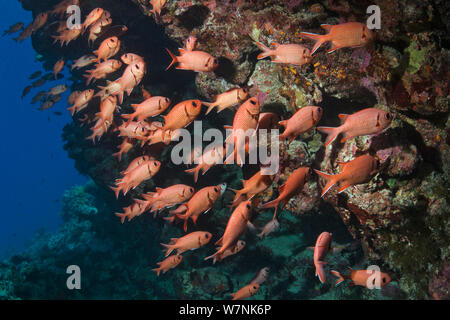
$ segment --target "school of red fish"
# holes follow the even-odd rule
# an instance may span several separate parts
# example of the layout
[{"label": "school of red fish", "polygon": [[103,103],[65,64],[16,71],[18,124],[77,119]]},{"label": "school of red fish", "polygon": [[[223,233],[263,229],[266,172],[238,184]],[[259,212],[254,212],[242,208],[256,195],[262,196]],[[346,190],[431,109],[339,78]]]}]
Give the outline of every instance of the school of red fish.
[{"label": "school of red fish", "polygon": [[[203,106],[207,107],[206,116],[216,107],[217,113],[238,105],[232,125],[226,127],[232,131],[226,142],[234,141],[235,150],[230,157],[223,162],[224,150],[210,149],[199,156],[192,153],[191,158],[196,158],[198,165],[185,171],[192,174],[195,184],[200,172],[203,176],[215,163],[228,163],[232,160],[241,167],[245,160],[240,158],[236,148],[249,142],[240,140],[237,130],[269,128],[284,128],[279,141],[290,143],[303,133],[316,129],[326,134],[325,147],[329,147],[337,137],[341,136],[341,142],[358,136],[379,134],[389,126],[393,118],[390,113],[374,108],[363,109],[353,114],[340,114],[341,125],[337,127],[316,127],[326,110],[318,106],[301,106],[291,118],[279,121],[278,115],[271,113],[260,113],[260,103],[257,97],[250,97],[248,88],[235,88],[218,95],[214,102],[204,102],[198,99],[182,101],[172,107],[170,97],[154,96],[140,86],[145,75],[149,72],[145,57],[129,52],[115,59],[121,48],[120,36],[127,31],[127,26],[116,26],[104,29],[112,24],[111,13],[101,8],[95,8],[85,18],[83,24],[75,28],[68,28],[64,16],[69,5],[79,5],[79,0],[63,0],[50,11],[38,14],[32,23],[23,29],[23,24],[19,23],[12,26],[4,34],[11,34],[21,31],[18,41],[23,41],[52,20],[58,34],[52,37],[63,46],[86,34],[89,46],[101,40],[97,49],[72,62],[70,70],[85,68],[94,64],[93,68],[86,71],[86,86],[107,78],[112,73],[123,70],[119,78],[95,89],[89,88],[71,93],[68,100],[70,113],[84,124],[92,124],[90,138],[95,144],[114,124],[114,114],[120,113],[119,105],[137,88],[142,89],[143,102],[131,105],[133,113],[119,115],[124,120],[113,129],[123,140],[114,156],[121,162],[124,155],[136,145],[169,144],[177,137],[177,129],[185,128],[199,117]],[[215,235],[207,231],[196,231],[187,233],[190,221],[195,225],[199,217],[210,210],[227,189],[226,184],[222,183],[197,190],[192,186],[177,184],[142,194],[142,199],[137,199],[121,213],[115,213],[123,224],[146,212],[152,212],[155,218],[159,212],[174,207],[164,219],[171,223],[182,221],[185,236],[170,239],[167,244],[161,243],[165,250],[165,259],[153,270],[158,275],[178,266],[183,260],[182,253],[208,245]],[[339,194],[354,185],[368,182],[381,168],[378,158],[365,153],[348,162],[337,162],[341,170],[338,174],[327,173],[307,167],[297,168],[278,189],[278,198],[256,208],[261,209],[274,208],[273,219],[259,231],[258,238],[267,237],[280,226],[276,218],[279,207],[283,208],[293,197],[300,193],[314,172],[325,181],[321,197],[337,184]],[[332,42],[328,54],[338,49],[362,47],[373,41],[374,36],[364,23],[350,22],[336,25],[321,25],[328,33],[321,35],[301,31],[302,36],[315,41],[312,50],[300,44],[270,44],[271,48],[258,41],[255,45],[262,51],[257,58],[263,59],[269,56],[272,62],[300,66],[311,63],[314,54],[325,42]],[[265,175],[260,171],[244,182],[241,190],[228,189],[234,192],[235,196],[231,205],[233,209],[223,234],[216,242],[216,252],[204,259],[216,263],[245,249],[246,242],[240,239],[249,228],[254,228],[250,221],[255,208],[252,199],[255,195],[261,194],[273,184],[275,175]],[[132,160],[111,188],[117,197],[124,195],[158,173],[164,164],[151,156],[145,154]],[[190,35],[178,56],[166,49],[172,60],[167,69],[174,65],[176,69],[198,72],[213,72],[219,65],[219,60],[207,52],[196,50],[197,39]],[[313,258],[317,277],[322,284],[326,282],[325,258],[332,249],[332,234],[325,231],[318,236],[315,246]],[[232,300],[248,298],[256,294],[269,275],[269,267],[259,271],[251,282],[232,294]],[[367,287],[372,272],[368,270],[352,270],[348,276],[332,270],[332,274],[338,278],[336,285],[347,279],[356,285]],[[166,1],[151,0],[152,12],[157,22]],[[53,76],[56,80],[66,64],[65,59],[59,59],[53,67]],[[67,86],[57,86],[48,95],[56,96],[67,90]],[[381,272],[382,287],[390,282],[390,276]],[[150,120],[157,116],[162,116],[163,122]],[[98,111],[94,113],[83,113],[89,109]],[[95,97],[99,97],[97,105],[92,103]],[[36,72],[29,78],[39,77]]]}]

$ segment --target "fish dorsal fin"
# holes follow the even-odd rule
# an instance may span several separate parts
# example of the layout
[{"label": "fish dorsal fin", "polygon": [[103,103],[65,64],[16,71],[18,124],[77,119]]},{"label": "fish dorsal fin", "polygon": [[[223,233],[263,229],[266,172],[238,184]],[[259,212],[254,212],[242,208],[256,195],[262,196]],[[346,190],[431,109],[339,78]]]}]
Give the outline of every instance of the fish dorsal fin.
[{"label": "fish dorsal fin", "polygon": [[139,104],[131,104],[131,107],[134,109],[136,109]]},{"label": "fish dorsal fin", "polygon": [[224,127],[223,125],[224,129],[228,129],[232,130],[234,128],[232,126],[228,125],[224,125]]},{"label": "fish dorsal fin", "polygon": [[342,125],[345,121],[346,121],[349,116],[349,114],[339,114],[338,116],[341,122]]},{"label": "fish dorsal fin", "polygon": [[187,51],[185,49],[181,48],[178,49],[181,56],[182,55]]},{"label": "fish dorsal fin", "polygon": [[276,48],[281,44],[274,42],[273,42],[270,44]]},{"label": "fish dorsal fin", "polygon": [[328,31],[330,31],[333,26],[328,24],[321,24],[320,26],[324,29]]},{"label": "fish dorsal fin", "polygon": [[156,193],[159,194],[160,194],[163,189],[164,188],[156,187]]}]

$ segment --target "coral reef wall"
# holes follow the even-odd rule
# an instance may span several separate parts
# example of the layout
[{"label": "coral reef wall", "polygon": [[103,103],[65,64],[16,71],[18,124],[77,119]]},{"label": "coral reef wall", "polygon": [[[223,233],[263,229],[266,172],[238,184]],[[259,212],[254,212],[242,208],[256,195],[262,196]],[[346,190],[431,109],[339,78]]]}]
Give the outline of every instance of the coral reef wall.
[{"label": "coral reef wall", "polygon": [[[155,24],[147,1],[132,0],[110,1],[93,0],[85,3],[86,13],[98,5],[110,11],[115,23],[128,25],[129,30],[123,37],[123,52],[135,52],[150,59],[150,71],[142,83],[149,91],[178,100],[200,97],[210,102],[215,95],[236,86],[251,86],[251,93],[261,92],[265,98],[262,111],[275,112],[284,118],[290,117],[301,105],[319,105],[325,110],[320,125],[337,126],[337,115],[371,107],[388,110],[395,116],[391,126],[381,134],[350,139],[331,148],[323,145],[323,137],[319,132],[306,133],[292,143],[283,154],[279,179],[283,182],[295,168],[304,165],[327,172],[339,172],[336,161],[348,161],[358,154],[369,153],[380,158],[383,169],[368,183],[352,187],[341,193],[331,190],[321,199],[322,182],[314,175],[303,192],[290,201],[280,215],[280,229],[262,241],[250,233],[246,235],[247,247],[245,256],[236,255],[216,265],[202,261],[209,251],[205,248],[186,255],[183,265],[158,279],[151,270],[162,257],[159,245],[162,239],[180,236],[182,231],[146,214],[122,225],[112,213],[129,204],[131,199],[158,186],[179,183],[192,184],[192,176],[178,176],[166,150],[151,149],[165,165],[154,179],[141,185],[118,202],[108,188],[131,159],[141,153],[137,148],[132,149],[121,163],[111,156],[121,141],[113,134],[105,135],[99,145],[86,140],[89,130],[75,122],[64,129],[65,148],[80,172],[91,177],[94,183],[67,191],[64,200],[64,225],[56,235],[39,235],[28,251],[17,255],[0,265],[0,298],[63,298],[225,299],[252,278],[259,269],[270,265],[270,279],[255,299],[328,299],[449,298],[449,174],[450,168],[449,131],[449,2],[436,0],[414,1],[270,1],[168,1],[161,14],[161,24]],[[381,7],[382,23],[372,47],[339,50],[329,54],[319,48],[312,63],[303,67],[287,66],[257,59],[258,50],[254,43],[300,43],[312,47],[312,42],[301,37],[300,30],[321,33],[320,24],[367,20],[366,8],[373,3]],[[392,275],[392,286],[379,292],[346,286],[336,288],[329,282],[323,285],[315,278],[311,252],[307,249],[324,229],[332,233],[334,238],[345,249],[331,257],[330,265],[343,271],[346,266],[377,264]],[[170,62],[164,48],[175,49],[191,34],[199,39],[199,48],[219,58],[220,66],[214,73],[190,73],[164,70]],[[49,70],[60,55],[73,60],[85,54],[85,47],[74,43],[67,48],[53,47],[47,33],[33,35],[33,46],[43,57]],[[197,188],[223,181],[233,188],[241,188],[240,179],[251,177],[252,169],[241,172],[240,168],[218,167],[200,179]],[[199,218],[198,229],[206,228],[215,234],[221,233],[229,215],[228,204],[233,196],[227,193],[215,205],[212,214]],[[66,266],[79,263],[86,271],[85,290],[71,293],[64,289]],[[56,1],[24,1],[23,7],[35,14],[52,7]],[[206,121],[204,126],[217,126],[232,122],[232,114],[224,112]],[[261,227],[271,218],[271,212],[261,210],[254,223]],[[258,201],[267,200],[277,191],[272,187]],[[72,89],[80,87],[79,75],[74,73]],[[139,94],[133,94],[126,104],[139,102]]]}]

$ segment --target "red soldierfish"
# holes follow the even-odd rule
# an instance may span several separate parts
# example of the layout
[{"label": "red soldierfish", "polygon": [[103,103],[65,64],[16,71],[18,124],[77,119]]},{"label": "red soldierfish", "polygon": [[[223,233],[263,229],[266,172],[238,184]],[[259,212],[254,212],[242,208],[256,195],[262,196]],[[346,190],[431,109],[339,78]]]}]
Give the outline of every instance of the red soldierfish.
[{"label": "red soldierfish", "polygon": [[251,216],[252,204],[249,200],[240,203],[238,207],[234,210],[231,216],[228,221],[226,228],[223,235],[215,244],[221,246],[217,252],[210,256],[204,259],[207,260],[216,257],[219,262],[222,258],[222,255],[225,251],[234,247],[239,239],[245,232],[247,230],[247,226]]},{"label": "red soldierfish", "polygon": [[322,232],[317,239],[314,249],[314,263],[316,270],[315,274],[319,279],[322,284],[324,284],[326,280],[326,275],[323,266],[328,263],[324,261],[324,260],[331,248],[332,238],[332,234],[328,232]]},{"label": "red soldierfish", "polygon": [[321,118],[324,110],[320,107],[314,106],[306,106],[301,108],[290,118],[286,120],[280,121],[279,124],[285,127],[284,133],[280,135],[280,140],[284,140],[290,138],[289,143],[291,143],[297,136],[310,130],[319,122]]},{"label": "red soldierfish", "polygon": [[214,71],[219,65],[218,60],[208,53],[201,51],[190,51],[180,48],[179,47],[180,56],[175,56],[166,48],[167,51],[171,57],[172,61],[166,69],[167,71],[173,64],[178,63],[175,69],[189,70],[199,72],[207,72]]},{"label": "red soldierfish", "polygon": [[330,41],[332,42],[332,47],[327,51],[330,53],[338,49],[346,47],[352,47],[352,48],[365,46],[368,43],[374,38],[374,34],[372,32],[365,24],[357,22],[348,22],[343,24],[334,25],[322,24],[321,27],[329,32],[325,35],[321,35],[307,32],[301,32],[300,34],[305,37],[315,40],[317,40],[310,54],[314,54],[319,47],[324,43]]},{"label": "red soldierfish", "polygon": [[288,203],[290,199],[301,191],[309,176],[311,171],[311,169],[307,167],[300,167],[293,171],[293,172],[289,177],[284,184],[280,186],[278,190],[279,194],[278,198],[263,205],[262,204],[262,208],[275,208],[275,212],[273,218],[275,219],[279,204],[280,202],[282,208]]},{"label": "red soldierfish", "polygon": [[327,183],[324,187],[321,196],[322,197],[326,194],[331,187],[337,183],[339,183],[340,187],[337,193],[340,193],[351,186],[367,182],[377,173],[380,168],[380,161],[369,155],[362,155],[349,162],[338,162],[341,169],[341,173],[334,175],[327,174],[318,170],[313,169],[318,175],[326,179]]},{"label": "red soldierfish", "polygon": [[[377,281],[377,276],[375,276],[376,270],[354,270],[350,268],[350,275],[341,275],[338,271],[331,270],[331,273],[339,278],[335,284],[336,286],[343,282],[343,281],[347,279],[351,280],[354,285],[362,286],[368,288],[368,280],[372,280],[371,287],[376,289]],[[380,272],[379,275],[379,283],[380,287],[387,285],[391,280],[390,276],[386,273]],[[373,280],[369,278],[373,276]]]},{"label": "red soldierfish", "polygon": [[279,63],[293,64],[294,65],[300,66],[311,62],[312,58],[309,49],[301,45],[297,44],[284,44],[272,43],[273,46],[275,46],[275,49],[271,49],[259,42],[256,43],[259,49],[263,51],[263,52],[259,54],[257,58],[260,59],[270,56],[272,62]]},{"label": "red soldierfish", "polygon": [[167,249],[165,256],[167,257],[173,250],[177,250],[177,254],[180,254],[184,252],[189,250],[193,250],[201,247],[202,246],[208,244],[212,237],[212,234],[208,232],[202,231],[197,231],[188,234],[180,238],[172,238],[169,243],[170,244],[166,244],[160,243]]},{"label": "red soldierfish", "polygon": [[328,134],[325,144],[327,146],[341,133],[343,134],[342,143],[351,138],[363,135],[376,134],[387,128],[390,124],[393,117],[389,112],[374,108],[368,108],[359,111],[351,115],[343,114],[339,114],[342,123],[341,126],[335,128],[327,127],[318,127],[317,129],[321,132]]}]

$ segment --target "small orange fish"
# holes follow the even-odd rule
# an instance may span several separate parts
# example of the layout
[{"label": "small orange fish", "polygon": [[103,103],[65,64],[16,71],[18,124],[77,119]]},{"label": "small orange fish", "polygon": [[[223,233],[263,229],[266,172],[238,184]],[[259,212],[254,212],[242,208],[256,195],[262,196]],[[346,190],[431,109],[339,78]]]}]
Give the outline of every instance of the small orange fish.
[{"label": "small orange fish", "polygon": [[122,67],[122,62],[118,61],[119,60],[110,59],[96,65],[95,69],[85,71],[88,72],[83,76],[87,78],[86,84],[87,86],[92,82],[90,81],[94,80],[94,82],[99,79],[105,78],[108,74],[112,73],[118,70]]},{"label": "small orange fish", "polygon": [[58,60],[55,64],[53,68],[55,80],[56,78],[57,80],[57,76],[62,69],[63,69],[65,62],[62,58],[61,60]]},{"label": "small orange fish", "polygon": [[256,59],[262,59],[266,57],[270,56],[272,62],[279,63],[291,64],[299,66],[310,63],[312,60],[311,54],[309,49],[301,45],[297,44],[285,44],[271,43],[276,49],[270,49],[260,42],[256,42],[259,49],[264,51],[258,55]]},{"label": "small orange fish", "polygon": [[131,121],[136,118],[140,121],[144,120],[150,117],[154,117],[160,114],[166,110],[169,106],[172,101],[168,98],[160,96],[153,96],[155,97],[150,97],[143,102],[139,104],[131,104],[135,111],[131,114],[122,114],[121,116],[125,119]]},{"label": "small orange fish", "polygon": [[256,195],[263,192],[265,190],[272,184],[275,175],[263,175],[261,169],[248,180],[242,180],[243,188],[239,190],[229,189],[234,192],[235,196],[233,200],[233,206],[237,205],[240,197],[245,195],[248,199],[252,199]]},{"label": "small orange fish", "polygon": [[139,156],[131,161],[128,166],[124,171],[120,172],[121,175],[125,175],[132,171],[144,163],[150,160],[150,157],[148,156]]},{"label": "small orange fish", "polygon": [[121,190],[125,196],[129,190],[134,188],[144,181],[149,179],[155,175],[159,170],[161,166],[161,162],[154,160],[148,160],[133,170],[129,172],[121,179],[116,179],[116,187],[109,187],[114,191],[117,199]]},{"label": "small orange fish", "polygon": [[116,216],[120,218],[122,225],[127,217],[129,222],[130,221],[135,217],[140,215],[146,211],[145,205],[142,204],[136,201],[134,203],[129,206],[125,208],[123,208],[124,212],[125,213],[115,213]]},{"label": "small orange fish", "polygon": [[218,113],[226,109],[243,101],[247,98],[248,94],[248,88],[234,88],[220,94],[216,97],[215,102],[208,103],[204,102],[202,103],[208,107],[206,114],[207,114],[211,111],[217,106],[217,113]]},{"label": "small orange fish", "polygon": [[194,36],[189,36],[186,40],[185,46],[186,50],[191,51],[193,51],[195,49],[197,41],[197,38]]},{"label": "small orange fish", "polygon": [[175,69],[189,70],[197,72],[210,72],[215,70],[219,65],[218,60],[208,53],[201,51],[189,51],[185,49],[179,48],[180,56],[175,56],[166,48],[167,51],[171,57],[172,61],[166,69],[167,71],[173,64],[178,63]]},{"label": "small orange fish", "polygon": [[253,284],[249,284],[243,287],[239,290],[236,292],[231,294],[232,298],[232,300],[240,300],[248,298],[254,295],[258,292],[259,288],[259,284],[255,283]]},{"label": "small orange fish", "polygon": [[82,92],[78,95],[75,98],[73,106],[67,109],[71,112],[71,115],[82,110],[88,106],[89,101],[93,98],[94,94],[94,90],[90,89]]},{"label": "small orange fish", "polygon": [[307,167],[300,167],[293,171],[292,173],[283,185],[278,188],[279,194],[278,198],[265,204],[260,207],[265,208],[275,208],[275,211],[273,219],[275,219],[277,212],[279,204],[281,203],[281,209],[288,203],[291,198],[301,191],[309,176],[311,171],[311,169]]},{"label": "small orange fish", "polygon": [[144,59],[144,58],[136,54],[132,53],[128,53],[121,56],[121,60],[124,61],[122,62],[128,65],[138,62],[142,61],[143,63]]},{"label": "small orange fish", "polygon": [[173,107],[167,115],[163,116],[165,124],[162,129],[164,136],[165,131],[171,130],[175,130],[183,128],[189,125],[200,113],[202,104],[200,100],[187,100],[179,103]]},{"label": "small orange fish", "polygon": [[148,122],[144,121],[141,121],[137,122],[133,121],[128,123],[123,123],[116,129],[120,132],[118,136],[136,139],[143,141],[147,140],[148,138],[148,134],[152,131],[152,127]]},{"label": "small orange fish", "polygon": [[[225,259],[225,258],[238,253],[239,252],[246,246],[246,242],[242,240],[239,240],[233,248],[228,249],[222,253],[221,258],[222,260]],[[218,261],[216,256],[215,258],[214,256],[213,263],[214,264]],[[220,247],[219,247],[215,249],[220,251]]]},{"label": "small orange fish", "polygon": [[260,111],[260,107],[258,99],[256,97],[252,97],[247,100],[240,106],[235,115],[233,121],[233,127],[225,126],[226,129],[232,129],[232,133],[226,138],[226,143],[230,144],[232,140],[234,143],[234,151],[225,161],[226,164],[230,163],[233,158],[236,158],[236,164],[242,166],[244,162],[244,159],[241,159],[241,151],[245,149],[246,139],[248,138],[245,134],[248,130],[250,131],[254,130],[256,134]]},{"label": "small orange fish", "polygon": [[328,263],[324,261],[324,260],[331,248],[332,238],[332,234],[328,232],[322,232],[317,239],[314,249],[314,264],[316,269],[315,274],[319,279],[322,284],[324,284],[326,280],[326,274],[323,266]]},{"label": "small orange fish", "polygon": [[322,24],[321,27],[329,33],[322,35],[306,32],[300,32],[301,36],[312,39],[316,41],[310,55],[313,55],[320,46],[324,43],[330,41],[332,42],[332,47],[328,50],[328,54],[337,50],[346,47],[350,47],[355,48],[364,46],[374,39],[374,34],[365,24],[357,22],[349,22],[335,25]]},{"label": "small orange fish", "polygon": [[340,187],[338,193],[342,192],[346,189],[354,185],[364,183],[377,173],[380,168],[380,161],[369,155],[362,155],[346,163],[341,162],[337,162],[342,170],[341,173],[334,175],[327,174],[318,170],[313,169],[318,175],[324,178],[327,182],[323,189],[321,196],[322,198],[327,193],[329,189],[337,183],[339,183]]},{"label": "small orange fish", "polygon": [[120,48],[121,43],[119,39],[117,37],[113,36],[104,40],[100,45],[98,50],[94,51],[94,53],[97,57],[96,61],[94,62],[99,62],[104,61],[112,57],[117,54]]},{"label": "small orange fish", "polygon": [[170,269],[174,268],[179,264],[181,263],[183,258],[182,256],[177,254],[178,255],[173,255],[160,262],[157,263],[159,267],[151,270],[157,272],[157,276],[159,276],[160,272],[163,271],[163,274],[167,272]]},{"label": "small orange fish", "polygon": [[43,13],[38,14],[34,20],[32,24],[33,33],[35,32],[44,26],[48,19],[48,13],[46,12],[41,12]]},{"label": "small orange fish", "polygon": [[53,36],[51,37],[55,39],[54,42],[55,43],[59,41],[61,42],[61,47],[65,46],[63,45],[68,45],[71,41],[75,40],[79,37],[81,33],[81,29],[79,28],[73,28],[71,29],[66,29],[60,32],[61,33],[57,36]]},{"label": "small orange fish", "polygon": [[244,234],[247,229],[248,223],[250,219],[251,215],[252,205],[251,201],[247,200],[248,201],[241,202],[236,208],[229,219],[225,230],[223,236],[215,244],[221,246],[217,252],[212,255],[205,258],[205,260],[211,259],[216,257],[219,262],[222,258],[222,255],[225,251],[233,248],[236,244],[240,237]]},{"label": "small orange fish", "polygon": [[359,111],[351,115],[343,114],[338,114],[341,121],[341,126],[335,128],[327,127],[318,127],[317,129],[321,132],[325,133],[328,135],[325,142],[325,146],[327,146],[335,140],[338,135],[342,133],[344,135],[340,142],[344,142],[348,139],[359,136],[379,133],[387,128],[390,124],[393,118],[391,114],[380,109],[372,108],[368,108]]},{"label": "small orange fish", "polygon": [[177,184],[166,188],[156,188],[156,192],[149,192],[145,194],[142,194],[142,196],[145,200],[140,202],[145,204],[146,208],[156,216],[156,214],[159,210],[163,210],[165,208],[171,207],[189,200],[193,195],[195,191],[193,187],[187,185],[181,184]]},{"label": "small orange fish", "polygon": [[96,22],[101,18],[104,12],[105,11],[101,8],[95,8],[89,13],[84,22],[81,29],[82,29],[82,34],[84,34],[88,27]]},{"label": "small orange fish", "polygon": [[128,138],[125,138],[122,143],[118,146],[119,150],[118,152],[112,154],[112,156],[116,156],[120,163],[123,154],[125,154],[132,149],[134,145],[131,143],[130,143]]},{"label": "small orange fish", "polygon": [[[339,278],[335,284],[336,286],[343,282],[343,281],[347,279],[351,280],[353,284],[359,286],[368,287],[369,277],[373,277],[371,285],[374,288],[376,288],[377,282],[377,278],[374,274],[377,272],[374,270],[354,270],[350,268],[350,275],[341,275],[338,271],[331,270],[331,273]],[[391,280],[390,276],[383,272],[379,272],[379,284],[381,288],[388,284]]]},{"label": "small orange fish", "polygon": [[222,184],[215,186],[210,186],[203,188],[196,192],[188,202],[182,205],[175,210],[169,212],[175,214],[174,216],[166,219],[171,222],[174,221],[175,217],[180,220],[184,220],[184,224],[183,228],[186,233],[187,229],[187,223],[191,218],[195,225],[198,218],[202,213],[207,213],[213,206],[226,189],[226,184]]},{"label": "small orange fish", "polygon": [[195,168],[191,169],[185,170],[185,172],[190,173],[194,173],[194,182],[197,182],[199,173],[201,170],[203,175],[212,167],[218,163],[221,163],[225,154],[225,150],[223,146],[213,146],[204,152],[202,156],[198,160],[198,164]]},{"label": "small orange fish", "polygon": [[280,140],[290,139],[288,143],[290,144],[297,136],[310,130],[319,122],[321,118],[324,110],[320,107],[314,106],[306,106],[299,109],[292,117],[287,120],[280,121],[279,124],[285,127],[284,133],[279,136]]},{"label": "small orange fish", "polygon": [[[113,120],[114,112],[116,110],[117,106],[117,97],[113,96],[109,96],[104,100],[100,103],[100,112],[96,113],[95,115],[96,119],[101,119],[100,126],[102,125],[106,127],[105,128],[111,124],[112,124]],[[97,128],[97,125],[96,127],[93,128]]]},{"label": "small orange fish", "polygon": [[158,21],[160,20],[161,11],[165,4],[166,4],[167,0],[150,0],[150,2],[148,2],[152,5],[152,9],[149,11],[155,15],[155,20]]},{"label": "small orange fish", "polygon": [[169,244],[165,244],[161,243],[162,246],[166,248],[166,252],[165,256],[167,257],[173,250],[177,250],[177,254],[180,254],[186,251],[190,250],[194,250],[208,244],[212,237],[212,234],[208,232],[204,231],[196,231],[179,238],[171,238]]}]

